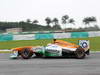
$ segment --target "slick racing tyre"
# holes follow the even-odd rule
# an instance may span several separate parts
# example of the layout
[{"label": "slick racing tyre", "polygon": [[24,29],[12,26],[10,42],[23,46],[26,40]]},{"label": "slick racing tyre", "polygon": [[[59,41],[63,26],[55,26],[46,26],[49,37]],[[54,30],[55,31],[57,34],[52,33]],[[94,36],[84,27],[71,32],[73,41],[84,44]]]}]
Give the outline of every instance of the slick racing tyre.
[{"label": "slick racing tyre", "polygon": [[77,59],[84,59],[85,57],[85,50],[83,48],[80,47],[78,48],[77,49],[75,52],[75,55]]},{"label": "slick racing tyre", "polygon": [[27,59],[31,58],[33,54],[32,51],[31,52],[29,48],[24,48],[21,52],[21,57],[25,59]]}]

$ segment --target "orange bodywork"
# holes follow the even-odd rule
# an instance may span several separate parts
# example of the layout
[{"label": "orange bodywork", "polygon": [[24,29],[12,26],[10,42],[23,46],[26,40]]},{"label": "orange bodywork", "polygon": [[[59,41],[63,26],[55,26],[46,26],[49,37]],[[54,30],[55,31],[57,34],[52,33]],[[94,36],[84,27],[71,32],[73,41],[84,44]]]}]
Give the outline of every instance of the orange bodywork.
[{"label": "orange bodywork", "polygon": [[[52,44],[56,44],[62,47],[74,48],[78,48],[80,46],[72,43],[70,43],[66,41],[61,40],[57,40],[52,42],[54,43]],[[40,46],[23,46],[25,47],[21,47],[13,48],[13,51],[21,51],[26,48],[29,48],[30,50],[34,47],[35,48]]]},{"label": "orange bodywork", "polygon": [[70,43],[66,41],[61,40],[57,40],[53,42],[55,43],[53,44],[55,44],[65,47],[74,48],[78,48],[80,46],[72,43]]},{"label": "orange bodywork", "polygon": [[14,51],[21,51],[25,48],[29,48],[30,49],[34,47],[32,46],[25,46],[23,47],[13,48]]}]

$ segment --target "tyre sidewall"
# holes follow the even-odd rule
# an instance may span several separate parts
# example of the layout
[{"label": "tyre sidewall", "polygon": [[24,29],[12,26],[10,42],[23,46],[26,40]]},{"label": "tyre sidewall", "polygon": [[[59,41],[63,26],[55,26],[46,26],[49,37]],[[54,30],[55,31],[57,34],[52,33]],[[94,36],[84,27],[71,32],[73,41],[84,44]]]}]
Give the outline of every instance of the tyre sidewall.
[{"label": "tyre sidewall", "polygon": [[77,49],[75,52],[75,55],[77,59],[84,59],[85,57],[85,50],[83,48],[80,47],[78,48]]},{"label": "tyre sidewall", "polygon": [[21,52],[21,54],[22,58],[27,59],[31,58],[32,54],[33,55],[32,51],[28,48],[24,48]]}]

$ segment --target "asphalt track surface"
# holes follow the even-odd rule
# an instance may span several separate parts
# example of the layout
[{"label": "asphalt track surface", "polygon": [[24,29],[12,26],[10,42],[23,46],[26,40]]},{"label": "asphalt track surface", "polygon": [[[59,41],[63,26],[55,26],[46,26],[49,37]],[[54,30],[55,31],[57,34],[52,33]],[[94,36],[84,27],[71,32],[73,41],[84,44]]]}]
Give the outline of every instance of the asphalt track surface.
[{"label": "asphalt track surface", "polygon": [[100,75],[100,53],[91,53],[91,55],[86,57],[85,59],[81,59],[67,58],[34,58],[26,60],[20,59],[22,58],[13,60],[9,58],[9,54],[7,53],[5,54],[1,53],[0,56],[0,75]]}]

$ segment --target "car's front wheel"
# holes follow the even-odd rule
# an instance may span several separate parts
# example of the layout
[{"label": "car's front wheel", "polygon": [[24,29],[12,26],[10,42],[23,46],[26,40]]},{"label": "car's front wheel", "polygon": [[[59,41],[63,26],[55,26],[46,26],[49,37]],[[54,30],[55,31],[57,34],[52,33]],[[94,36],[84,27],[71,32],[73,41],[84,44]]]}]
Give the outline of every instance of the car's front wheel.
[{"label": "car's front wheel", "polygon": [[28,48],[24,48],[21,52],[21,57],[25,59],[27,59],[31,58],[33,54],[31,50]]}]

